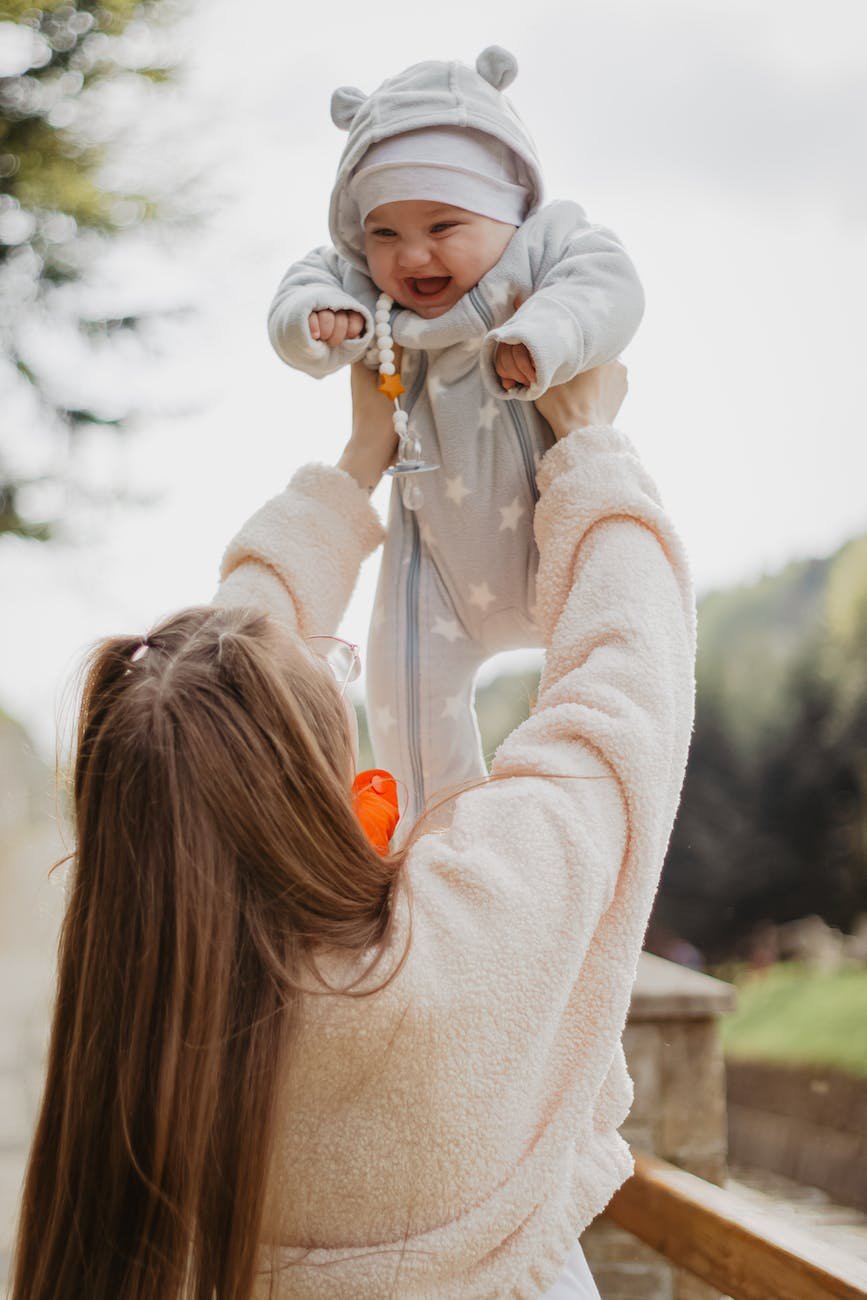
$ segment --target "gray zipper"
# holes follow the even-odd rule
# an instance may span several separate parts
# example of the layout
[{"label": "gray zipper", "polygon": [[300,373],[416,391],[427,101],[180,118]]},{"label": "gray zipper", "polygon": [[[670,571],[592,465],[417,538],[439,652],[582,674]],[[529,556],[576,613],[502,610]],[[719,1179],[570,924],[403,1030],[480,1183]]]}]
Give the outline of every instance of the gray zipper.
[{"label": "gray zipper", "polygon": [[[510,401],[503,403],[506,407],[514,429],[524,465],[528,484],[534,504],[539,500],[531,437],[522,403],[518,401]],[[488,330],[493,329],[493,317],[489,308],[476,287],[469,291],[470,300]]]},{"label": "gray zipper", "polygon": [[[418,814],[425,805],[425,791],[419,741],[419,705],[418,674],[420,536],[416,512],[408,511],[401,500],[401,509],[409,519],[411,534],[411,548],[406,587],[407,615],[408,722],[410,760],[414,787],[418,792],[419,803]],[[423,388],[428,368],[427,354],[420,351],[418,371],[406,398],[404,409],[410,414]]]}]

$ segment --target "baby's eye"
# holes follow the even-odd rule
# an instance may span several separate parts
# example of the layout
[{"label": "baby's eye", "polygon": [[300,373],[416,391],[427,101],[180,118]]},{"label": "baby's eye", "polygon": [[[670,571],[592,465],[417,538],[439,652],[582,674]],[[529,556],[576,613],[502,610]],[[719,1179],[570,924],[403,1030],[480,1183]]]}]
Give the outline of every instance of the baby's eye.
[{"label": "baby's eye", "polygon": [[431,228],[431,233],[438,233],[455,227],[458,223],[453,221],[449,222],[444,221],[434,224]]},{"label": "baby's eye", "polygon": [[383,238],[393,237],[396,233],[389,228],[376,228],[370,232],[374,237]]}]

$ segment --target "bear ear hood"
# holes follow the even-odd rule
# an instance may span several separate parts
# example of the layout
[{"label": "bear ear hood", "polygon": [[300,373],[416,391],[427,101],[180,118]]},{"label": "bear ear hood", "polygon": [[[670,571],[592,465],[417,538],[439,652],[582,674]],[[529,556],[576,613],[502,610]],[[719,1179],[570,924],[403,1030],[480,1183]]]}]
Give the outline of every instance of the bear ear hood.
[{"label": "bear ear hood", "polygon": [[519,67],[513,54],[494,44],[482,51],[472,69],[458,62],[421,62],[390,78],[369,95],[354,87],[339,87],[331,96],[331,115],[335,125],[349,134],[340,162],[330,204],[329,225],[333,245],[350,264],[367,273],[359,211],[349,192],[349,180],[368,149],[375,143],[398,134],[436,126],[468,127],[487,133],[508,146],[515,155],[530,196],[526,220],[543,202],[543,180],[534,142],[502,91],[514,81]]},{"label": "bear ear hood", "polygon": [[513,55],[502,47],[493,45],[486,48],[478,57],[475,64],[476,70],[481,77],[496,89],[502,91],[514,81],[517,75],[518,68],[517,61]]}]

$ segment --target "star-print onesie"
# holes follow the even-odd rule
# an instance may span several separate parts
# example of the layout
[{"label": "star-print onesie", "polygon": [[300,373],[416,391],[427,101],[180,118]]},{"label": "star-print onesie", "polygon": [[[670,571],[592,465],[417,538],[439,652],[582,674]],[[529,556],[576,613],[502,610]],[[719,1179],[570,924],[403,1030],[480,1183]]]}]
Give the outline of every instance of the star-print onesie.
[{"label": "star-print onesie", "polygon": [[[361,358],[372,340],[377,288],[369,277],[345,184],[369,143],[410,126],[468,124],[504,138],[524,164],[534,202],[497,264],[449,312],[429,321],[395,305],[390,321],[394,340],[404,348],[401,370],[410,429],[420,440],[424,459],[441,467],[420,478],[424,500],[417,512],[406,509],[399,490],[393,490],[367,656],[368,722],[377,765],[392,771],[410,792],[402,826],[409,827],[427,801],[446,790],[484,776],[486,770],[473,705],[474,678],[483,661],[503,650],[542,644],[534,606],[538,553],[533,534],[537,464],[555,439],[532,402],[550,387],[617,356],[634,334],[643,311],[643,293],[633,265],[613,232],[589,223],[578,204],[561,200],[540,207],[541,177],[529,137],[492,79],[505,52],[484,52],[474,72],[460,64],[424,63],[392,79],[366,99],[357,91],[336,91],[331,113],[351,130],[332,201],[331,228],[336,247],[317,249],[288,270],[279,287],[268,318],[271,340],[285,362],[318,378]],[[366,321],[363,335],[332,350],[309,334],[309,314],[324,308],[358,310]],[[498,342],[526,344],[535,363],[534,385],[503,390],[492,361]]]}]

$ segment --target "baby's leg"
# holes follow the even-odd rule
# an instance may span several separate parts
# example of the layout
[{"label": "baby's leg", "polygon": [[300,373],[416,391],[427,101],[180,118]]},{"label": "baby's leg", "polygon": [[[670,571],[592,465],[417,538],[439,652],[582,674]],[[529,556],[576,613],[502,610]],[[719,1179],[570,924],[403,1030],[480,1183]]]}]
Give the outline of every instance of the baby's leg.
[{"label": "baby's leg", "polygon": [[455,787],[484,778],[486,771],[473,704],[473,680],[488,652],[470,637],[456,614],[420,536],[419,520],[409,515],[405,529],[388,533],[375,602],[367,658],[367,692],[368,722],[377,764],[392,772],[406,788],[407,807],[402,812],[402,832],[407,833],[426,804]]}]

